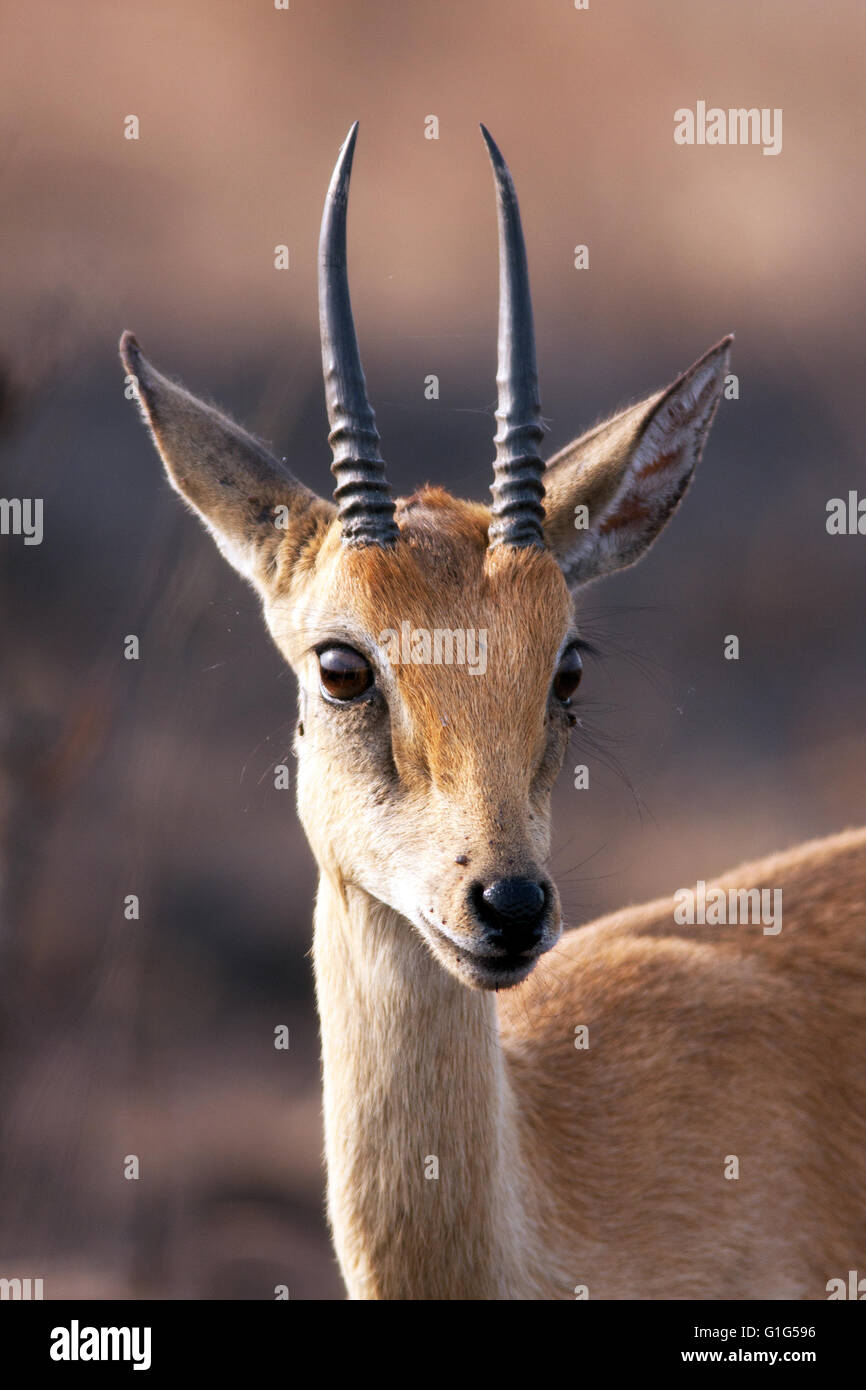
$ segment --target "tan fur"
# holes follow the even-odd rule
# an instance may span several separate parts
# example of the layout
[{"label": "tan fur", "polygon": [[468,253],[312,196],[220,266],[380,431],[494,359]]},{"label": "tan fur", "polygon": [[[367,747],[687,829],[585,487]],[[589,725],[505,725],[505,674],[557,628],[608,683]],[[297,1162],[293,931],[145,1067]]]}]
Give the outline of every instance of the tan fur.
[{"label": "tan fur", "polygon": [[[331,505],[315,497],[238,427],[153,371],[127,336],[123,356],[173,483],[204,518],[224,552],[259,590],[270,632],[300,681],[297,805],[321,873],[313,945],[321,1025],[329,1215],[350,1296],[367,1299],[569,1299],[583,1289],[593,1298],[824,1298],[828,1281],[863,1267],[866,1086],[862,1042],[866,989],[866,831],[855,831],[737,870],[723,884],[783,891],[783,930],[766,936],[759,925],[677,927],[672,899],[625,911],[562,937],[555,889],[526,981],[501,994],[470,889],[500,878],[542,876],[550,845],[550,792],[567,747],[569,714],[551,688],[559,657],[578,631],[574,595],[581,584],[637,558],[653,541],[685,491],[717,404],[728,362],[727,339],[668,388],[591,432],[554,459],[546,472],[546,550],[487,549],[488,510],[430,488],[398,504],[399,541],[389,550],[345,546]],[[460,665],[404,664],[383,657],[381,634],[406,622],[412,627],[485,630],[488,662],[483,676]],[[370,697],[342,706],[324,698],[317,652],[335,642],[357,648],[376,673]],[[589,1048],[574,1047],[580,1027],[589,1028]],[[580,507],[588,508],[589,528],[574,525]],[[740,1177],[724,1177],[733,1156]]]},{"label": "tan fur", "polygon": [[[771,939],[755,927],[675,927],[671,900],[630,909],[565,935],[524,985],[499,995],[470,993],[439,968],[396,915],[350,891],[341,897],[325,879],[316,914],[316,970],[323,1034],[331,1219],[352,1296],[364,1298],[574,1298],[576,1286],[587,1286],[591,1298],[822,1299],[827,1281],[862,1266],[866,1230],[862,1172],[866,1150],[866,1089],[862,1045],[866,968],[866,832],[860,829],[726,874],[723,886],[781,886],[786,904],[783,931]],[[734,1153],[741,1163],[738,1181],[723,1178],[724,1159]],[[574,1049],[574,1027],[589,1025],[590,1047]],[[424,1179],[424,1158],[439,1157],[439,1180]]]},{"label": "tan fur", "polygon": [[[730,874],[731,886],[782,888],[785,920],[779,937],[763,936],[760,925],[675,927],[672,901],[649,905],[570,933],[541,960],[527,983],[497,997],[467,991],[454,962],[407,927],[416,899],[457,924],[467,882],[494,872],[522,872],[547,856],[546,782],[532,803],[532,770],[543,763],[542,730],[528,719],[544,708],[543,682],[570,620],[556,567],[535,552],[486,556],[467,504],[426,493],[400,515],[407,543],[394,553],[325,551],[319,559],[337,610],[367,631],[409,620],[489,623],[491,664],[483,682],[456,668],[400,667],[396,677],[406,721],[391,723],[398,780],[383,805],[354,765],[303,750],[298,803],[324,876],[316,915],[315,962],[322,1027],[330,1214],[341,1265],[354,1298],[571,1298],[579,1284],[597,1298],[822,1298],[828,1278],[856,1267],[865,1236],[862,1178],[866,1079],[857,1047],[866,995],[866,831],[845,836]],[[590,1048],[576,1051],[574,1028],[590,1027]],[[725,1158],[739,1158],[741,1178],[725,1180]],[[426,1157],[438,1158],[439,1179],[424,1178]],[[515,611],[521,613],[521,642],[511,639]],[[454,865],[457,852],[469,852],[469,866]]]},{"label": "tan fur", "polygon": [[[525,1153],[546,1200],[546,1248],[558,1250],[562,1280],[588,1283],[592,1298],[825,1298],[828,1279],[862,1267],[866,1238],[866,1069],[862,1055],[866,1005],[866,831],[858,829],[724,874],[722,887],[774,886],[784,890],[784,927],[773,938],[754,925],[676,926],[670,899],[633,908],[566,935],[524,985],[499,998],[504,1050],[522,1116]],[[575,1051],[572,1024],[589,1025],[589,1050]],[[740,1179],[724,1180],[723,1161],[728,1154],[739,1156]],[[556,1236],[566,1228],[579,1233],[564,1245]]]}]

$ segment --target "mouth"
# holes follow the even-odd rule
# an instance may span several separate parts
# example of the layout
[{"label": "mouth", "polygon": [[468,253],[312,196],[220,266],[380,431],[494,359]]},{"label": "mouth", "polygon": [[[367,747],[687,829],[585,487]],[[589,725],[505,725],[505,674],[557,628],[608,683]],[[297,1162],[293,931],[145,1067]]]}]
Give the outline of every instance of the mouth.
[{"label": "mouth", "polygon": [[422,912],[423,920],[433,938],[434,947],[446,960],[452,970],[466,983],[475,988],[490,990],[499,990],[514,987],[527,978],[539,958],[549,947],[540,943],[528,951],[510,954],[502,953],[491,954],[472,951],[465,946],[456,942]]}]

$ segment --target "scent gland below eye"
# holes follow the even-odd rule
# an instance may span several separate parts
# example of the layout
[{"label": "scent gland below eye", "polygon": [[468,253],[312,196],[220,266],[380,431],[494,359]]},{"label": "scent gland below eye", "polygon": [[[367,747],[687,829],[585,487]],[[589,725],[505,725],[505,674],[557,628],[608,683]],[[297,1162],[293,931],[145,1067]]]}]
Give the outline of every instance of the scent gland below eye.
[{"label": "scent gland below eye", "polygon": [[373,672],[369,663],[363,655],[349,646],[336,644],[322,649],[317,653],[322,691],[329,699],[346,702],[356,699],[370,689],[373,683]]},{"label": "scent gland below eye", "polygon": [[572,646],[563,654],[553,679],[552,688],[553,694],[557,700],[564,705],[568,705],[580,682],[583,669],[583,664],[579,650],[576,646]]}]

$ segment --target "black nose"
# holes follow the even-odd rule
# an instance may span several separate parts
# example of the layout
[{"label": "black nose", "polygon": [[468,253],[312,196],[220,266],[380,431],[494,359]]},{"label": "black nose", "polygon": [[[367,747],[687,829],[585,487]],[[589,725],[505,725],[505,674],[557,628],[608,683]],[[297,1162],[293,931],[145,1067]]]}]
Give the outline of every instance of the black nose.
[{"label": "black nose", "polygon": [[490,944],[510,953],[519,953],[531,949],[541,939],[549,898],[547,885],[525,878],[498,879],[486,887],[479,883],[469,892],[475,912],[485,926]]}]

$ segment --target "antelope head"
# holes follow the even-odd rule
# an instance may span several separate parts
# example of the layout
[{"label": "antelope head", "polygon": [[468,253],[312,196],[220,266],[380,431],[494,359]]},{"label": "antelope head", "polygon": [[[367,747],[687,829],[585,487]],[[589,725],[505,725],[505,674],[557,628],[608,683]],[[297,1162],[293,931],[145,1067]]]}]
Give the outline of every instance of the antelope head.
[{"label": "antelope head", "polygon": [[319,498],[242,428],[153,369],[130,333],[121,339],[121,355],[171,483],[206,523],[223,554],[259,593],[269,631],[300,683],[296,744],[299,813],[319,865],[345,896],[361,893],[394,909],[406,921],[393,929],[418,932],[444,968],[476,988],[499,988],[520,982],[561,932],[559,898],[545,867],[550,852],[550,792],[566,751],[573,696],[581,676],[581,641],[574,597],[583,584],[637,560],[653,541],[684,495],[725,383],[730,337],[722,341],[674,383],[580,437],[545,464],[538,455],[542,434],[526,254],[513,182],[496,144],[482,127],[495,176],[500,246],[497,430],[491,508],[428,487],[396,503],[391,497],[360,361],[350,302],[346,266],[346,209],[357,126],[341,149],[327,196],[319,249],[320,324],[335,500]]}]

